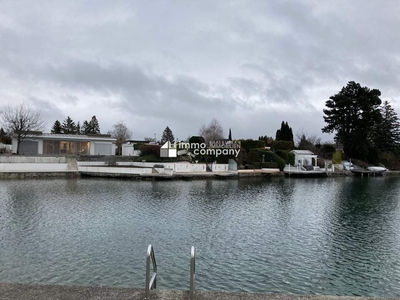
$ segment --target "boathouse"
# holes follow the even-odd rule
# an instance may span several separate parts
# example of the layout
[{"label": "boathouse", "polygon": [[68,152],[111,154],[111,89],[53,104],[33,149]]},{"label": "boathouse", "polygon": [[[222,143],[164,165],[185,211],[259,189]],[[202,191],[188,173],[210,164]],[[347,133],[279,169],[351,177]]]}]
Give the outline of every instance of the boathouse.
[{"label": "boathouse", "polygon": [[[317,155],[316,155],[312,152],[308,150],[292,150],[291,153],[293,153],[295,155],[295,159],[294,161],[296,166],[299,165],[299,166],[312,165],[317,166]],[[313,161],[314,158],[314,163]]]}]

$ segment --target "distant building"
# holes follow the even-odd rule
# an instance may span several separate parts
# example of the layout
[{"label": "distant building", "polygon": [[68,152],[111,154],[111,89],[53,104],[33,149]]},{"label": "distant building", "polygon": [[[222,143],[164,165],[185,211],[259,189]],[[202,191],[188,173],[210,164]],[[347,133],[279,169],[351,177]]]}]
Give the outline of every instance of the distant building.
[{"label": "distant building", "polygon": [[291,153],[293,153],[295,156],[295,165],[299,165],[301,166],[308,165],[312,165],[313,163],[313,158],[314,160],[314,165],[317,166],[317,157],[319,157],[312,152],[308,150],[292,150]]},{"label": "distant building", "polygon": [[[81,135],[71,134],[56,134],[36,132],[31,134],[28,134],[20,144],[19,154],[22,155],[78,155],[115,155],[115,145],[116,139],[111,137],[110,135],[96,134]],[[17,137],[12,137],[12,153],[17,153]]]}]

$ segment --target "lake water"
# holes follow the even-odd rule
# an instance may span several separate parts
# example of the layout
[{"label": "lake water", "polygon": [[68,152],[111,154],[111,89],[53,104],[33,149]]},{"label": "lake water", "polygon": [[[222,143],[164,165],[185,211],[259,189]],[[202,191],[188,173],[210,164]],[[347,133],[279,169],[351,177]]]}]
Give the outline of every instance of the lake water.
[{"label": "lake water", "polygon": [[158,288],[189,289],[190,248],[193,244],[196,248],[196,289],[311,294],[380,296],[400,297],[400,178],[389,177],[377,178],[349,178],[305,179],[274,178],[155,182],[103,179],[0,180],[0,282],[15,282],[72,285],[94,285],[144,288],[146,251],[149,243],[154,246],[158,267]]}]

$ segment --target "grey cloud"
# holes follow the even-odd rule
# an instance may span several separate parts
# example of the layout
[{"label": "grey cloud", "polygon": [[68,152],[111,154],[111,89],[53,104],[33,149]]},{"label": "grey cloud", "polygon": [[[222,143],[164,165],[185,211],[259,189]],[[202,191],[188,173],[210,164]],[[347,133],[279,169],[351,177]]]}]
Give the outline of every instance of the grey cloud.
[{"label": "grey cloud", "polygon": [[322,108],[326,100],[350,80],[381,90],[383,96],[393,100],[393,107],[399,107],[399,47],[397,1],[363,1],[359,0],[327,2],[315,1],[174,1],[170,2],[148,1],[139,4],[131,1],[62,2],[40,0],[33,6],[29,0],[2,2],[0,13],[0,94],[12,95],[16,99],[34,99],[54,123],[50,109],[63,116],[76,114],[80,120],[89,108],[104,119],[100,121],[103,130],[122,118],[126,118],[127,122],[138,135],[160,134],[167,124],[181,138],[197,133],[198,127],[217,116],[226,129],[233,127],[235,133],[243,137],[256,137],[260,135],[274,135],[282,120],[287,120],[292,127],[300,127],[319,135],[323,126]]}]

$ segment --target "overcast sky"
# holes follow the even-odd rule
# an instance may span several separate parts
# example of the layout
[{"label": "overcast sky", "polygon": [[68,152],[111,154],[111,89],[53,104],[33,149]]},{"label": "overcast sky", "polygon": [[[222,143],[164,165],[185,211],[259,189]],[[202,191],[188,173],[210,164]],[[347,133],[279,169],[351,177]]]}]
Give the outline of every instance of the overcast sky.
[{"label": "overcast sky", "polygon": [[370,88],[379,88],[382,93],[381,100],[388,100],[399,114],[400,106],[400,2],[396,0],[373,1],[355,0],[342,1],[224,0],[173,1],[95,0],[90,1],[0,0],[0,105],[13,105],[24,102],[40,110],[47,121],[47,133],[56,119],[61,121],[69,115],[75,122],[88,120],[96,114],[102,134],[108,132],[117,121],[124,121],[133,133],[132,138],[160,137],[166,126],[170,127],[176,138],[183,139],[198,133],[199,127],[215,118],[220,121],[227,137],[230,127],[234,138],[256,138],[261,135],[274,136],[282,120],[289,122],[295,134],[300,131],[320,136],[324,141],[333,140],[333,136],[321,133],[325,101],[352,80]]}]

